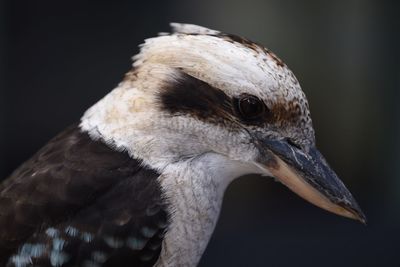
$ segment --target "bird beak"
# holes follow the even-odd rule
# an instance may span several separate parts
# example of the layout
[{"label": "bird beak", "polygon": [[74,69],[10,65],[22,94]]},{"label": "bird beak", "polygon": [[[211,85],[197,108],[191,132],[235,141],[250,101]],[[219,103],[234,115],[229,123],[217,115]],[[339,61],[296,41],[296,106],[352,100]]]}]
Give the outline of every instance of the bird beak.
[{"label": "bird beak", "polygon": [[358,220],[365,224],[366,218],[355,200],[349,191],[335,173],[329,166],[326,161],[317,149],[313,147],[307,152],[292,146],[284,140],[275,141],[267,140],[263,140],[261,145],[266,153],[264,158],[257,161],[256,165],[261,168],[267,173],[271,174],[295,193],[315,205],[330,212],[346,217]]}]

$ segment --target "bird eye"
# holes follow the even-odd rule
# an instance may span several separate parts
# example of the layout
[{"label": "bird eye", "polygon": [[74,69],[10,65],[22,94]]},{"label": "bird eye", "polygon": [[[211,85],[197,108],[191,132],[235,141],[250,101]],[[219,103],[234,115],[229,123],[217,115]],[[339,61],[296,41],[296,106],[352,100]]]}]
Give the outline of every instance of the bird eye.
[{"label": "bird eye", "polygon": [[240,114],[240,115],[243,119],[250,120],[258,119],[259,117],[265,113],[266,106],[264,104],[260,99],[255,96],[251,95],[245,95],[240,97],[237,101],[237,108]]}]

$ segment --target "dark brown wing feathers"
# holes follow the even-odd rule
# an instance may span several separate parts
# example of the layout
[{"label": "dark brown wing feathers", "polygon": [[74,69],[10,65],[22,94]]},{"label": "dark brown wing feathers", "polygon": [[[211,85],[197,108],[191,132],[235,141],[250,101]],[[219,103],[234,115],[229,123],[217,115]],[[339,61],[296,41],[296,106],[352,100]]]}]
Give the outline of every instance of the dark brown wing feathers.
[{"label": "dark brown wing feathers", "polygon": [[[157,260],[161,247],[162,236],[167,225],[167,215],[166,208],[157,179],[158,173],[142,166],[139,161],[129,157],[127,153],[115,151],[100,141],[94,141],[85,133],[81,132],[77,125],[73,125],[52,140],[19,168],[8,178],[0,184],[0,266],[16,266],[15,262],[30,257],[30,262],[23,266],[53,266],[62,262],[61,266],[80,266],[86,261],[101,266],[150,266]],[[54,247],[55,241],[63,243],[58,247]]]}]

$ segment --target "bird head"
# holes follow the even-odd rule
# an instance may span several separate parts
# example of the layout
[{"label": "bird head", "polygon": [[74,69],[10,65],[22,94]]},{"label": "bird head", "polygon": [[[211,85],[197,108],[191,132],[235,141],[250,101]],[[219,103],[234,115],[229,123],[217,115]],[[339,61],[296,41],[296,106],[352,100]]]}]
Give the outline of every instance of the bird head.
[{"label": "bird head", "polygon": [[116,89],[86,112],[80,126],[96,138],[101,138],[118,149],[126,150],[134,157],[142,159],[144,163],[161,170],[170,164],[193,159],[207,153],[218,154],[243,167],[247,172],[273,176],[297,194],[315,205],[334,213],[365,222],[365,217],[351,194],[317,149],[308,102],[295,76],[277,56],[262,46],[243,38],[194,25],[172,23],[173,33],[147,39],[139,54],[134,57],[134,67]]}]

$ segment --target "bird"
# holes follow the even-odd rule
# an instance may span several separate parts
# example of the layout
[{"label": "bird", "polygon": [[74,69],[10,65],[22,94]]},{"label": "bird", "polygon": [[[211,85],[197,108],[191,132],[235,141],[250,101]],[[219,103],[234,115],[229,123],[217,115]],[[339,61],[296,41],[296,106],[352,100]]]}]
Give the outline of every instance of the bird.
[{"label": "bird", "polygon": [[84,113],[82,117],[51,140],[0,184],[0,265],[10,267],[57,267],[80,266],[84,267],[165,266],[197,266],[217,223],[225,190],[234,179],[249,174],[273,177],[302,198],[327,211],[365,223],[366,218],[353,196],[331,168],[317,148],[308,101],[297,79],[285,63],[268,49],[245,38],[192,24],[171,23],[171,31],[145,40],[133,61],[132,67],[116,87]]}]

